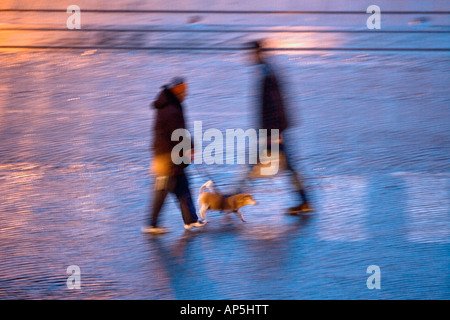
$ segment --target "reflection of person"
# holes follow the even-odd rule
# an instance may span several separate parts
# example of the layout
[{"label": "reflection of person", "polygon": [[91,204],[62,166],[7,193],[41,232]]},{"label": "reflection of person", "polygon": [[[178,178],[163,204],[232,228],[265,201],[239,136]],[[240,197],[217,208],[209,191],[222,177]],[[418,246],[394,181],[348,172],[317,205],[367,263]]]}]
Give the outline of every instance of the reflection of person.
[{"label": "reflection of person", "polygon": [[198,219],[193,201],[190,193],[188,180],[184,169],[186,165],[182,163],[178,165],[174,164],[171,158],[172,148],[180,142],[171,140],[173,131],[177,129],[185,129],[185,123],[182,103],[187,93],[185,80],[178,77],[173,79],[169,85],[164,86],[158,97],[153,104],[157,111],[154,132],[153,153],[154,151],[153,171],[156,175],[154,186],[154,191],[153,204],[149,207],[150,219],[150,225],[144,228],[143,231],[156,234],[165,233],[165,229],[157,226],[158,217],[164,203],[166,197],[169,192],[175,194],[179,202],[185,229],[189,229],[202,226],[206,224]]},{"label": "reflection of person", "polygon": [[[261,109],[260,110],[260,129],[267,129],[268,136],[267,141],[270,142],[271,129],[278,129],[280,134],[279,139],[279,150],[281,155],[285,162],[285,167],[292,177],[293,182],[297,192],[300,197],[301,202],[298,206],[290,208],[289,211],[292,214],[309,212],[311,209],[303,186],[301,180],[292,166],[287,153],[286,142],[283,136],[283,131],[289,126],[284,108],[283,100],[279,84],[276,75],[271,67],[264,58],[262,50],[262,45],[260,41],[250,42],[252,51],[254,62],[261,67],[263,76],[262,76],[259,96]],[[246,178],[252,178],[251,173]],[[242,183],[245,185],[245,181]]]}]

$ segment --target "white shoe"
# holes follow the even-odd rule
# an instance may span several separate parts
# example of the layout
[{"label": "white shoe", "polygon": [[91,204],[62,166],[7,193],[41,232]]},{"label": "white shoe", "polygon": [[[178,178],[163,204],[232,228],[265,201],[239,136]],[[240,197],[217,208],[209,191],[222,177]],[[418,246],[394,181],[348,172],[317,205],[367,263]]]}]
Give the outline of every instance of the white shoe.
[{"label": "white shoe", "polygon": [[165,228],[159,227],[150,226],[146,226],[141,228],[142,232],[147,233],[154,234],[154,235],[167,233],[168,232]]},{"label": "white shoe", "polygon": [[191,228],[202,227],[207,224],[206,223],[206,222],[199,220],[193,223],[183,225],[185,226],[183,227],[187,230],[193,229]]}]

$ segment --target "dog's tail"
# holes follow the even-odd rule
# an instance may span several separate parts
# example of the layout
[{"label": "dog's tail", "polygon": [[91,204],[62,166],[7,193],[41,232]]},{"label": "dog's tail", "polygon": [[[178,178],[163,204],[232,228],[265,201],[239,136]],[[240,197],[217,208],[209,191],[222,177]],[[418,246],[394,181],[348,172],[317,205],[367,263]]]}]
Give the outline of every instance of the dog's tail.
[{"label": "dog's tail", "polygon": [[200,191],[199,192],[200,194],[203,193],[205,188],[209,188],[213,186],[213,182],[212,180],[208,180],[207,182],[200,187]]}]

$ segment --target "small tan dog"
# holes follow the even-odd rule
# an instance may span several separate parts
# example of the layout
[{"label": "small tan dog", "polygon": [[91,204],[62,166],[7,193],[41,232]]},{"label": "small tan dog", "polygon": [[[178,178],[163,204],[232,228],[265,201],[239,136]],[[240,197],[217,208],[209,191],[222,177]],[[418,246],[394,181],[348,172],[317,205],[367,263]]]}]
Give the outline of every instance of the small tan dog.
[{"label": "small tan dog", "polygon": [[[222,195],[214,189],[213,185],[213,181],[209,180],[200,188],[199,194],[198,203],[200,207],[200,215],[202,219],[206,222],[206,214],[208,210],[219,210],[225,213],[229,213],[233,212],[237,214],[244,223],[245,221],[242,214],[239,210],[242,207],[248,205],[256,205],[257,203],[250,194],[239,194],[228,196]],[[206,192],[204,188],[209,188],[211,192]]]}]

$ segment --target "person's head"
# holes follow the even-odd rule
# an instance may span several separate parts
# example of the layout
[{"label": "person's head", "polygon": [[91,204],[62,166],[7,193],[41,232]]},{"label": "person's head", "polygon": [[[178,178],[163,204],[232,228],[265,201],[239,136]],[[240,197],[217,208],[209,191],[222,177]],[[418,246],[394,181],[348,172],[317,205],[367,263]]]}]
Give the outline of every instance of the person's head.
[{"label": "person's head", "polygon": [[248,45],[251,51],[252,56],[251,58],[252,60],[251,61],[256,64],[260,64],[263,63],[264,59],[264,55],[262,51],[263,47],[263,44],[261,40],[258,40],[250,42],[249,43]]},{"label": "person's head", "polygon": [[176,77],[171,80],[171,81],[169,85],[169,89],[177,98],[182,103],[187,95],[187,85],[185,81],[182,77]]}]

